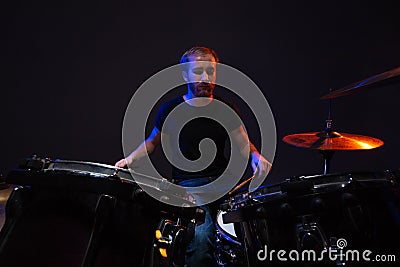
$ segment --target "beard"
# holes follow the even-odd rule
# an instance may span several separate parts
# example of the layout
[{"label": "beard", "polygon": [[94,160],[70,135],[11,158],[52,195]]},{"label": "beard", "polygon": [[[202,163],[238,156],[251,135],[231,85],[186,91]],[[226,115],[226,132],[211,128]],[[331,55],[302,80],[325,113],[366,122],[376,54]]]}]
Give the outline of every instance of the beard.
[{"label": "beard", "polygon": [[209,83],[199,82],[201,83],[189,83],[189,88],[192,94],[197,97],[210,97],[213,95],[214,87],[215,89],[215,84]]}]

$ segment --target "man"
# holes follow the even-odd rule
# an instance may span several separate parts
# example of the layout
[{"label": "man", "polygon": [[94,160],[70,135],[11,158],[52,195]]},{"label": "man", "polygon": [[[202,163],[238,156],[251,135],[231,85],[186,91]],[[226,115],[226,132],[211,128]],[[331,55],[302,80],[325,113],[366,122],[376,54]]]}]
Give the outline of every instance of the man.
[{"label": "man", "polygon": [[[214,105],[215,99],[220,100],[214,94],[217,66],[219,59],[215,51],[206,47],[196,46],[185,52],[180,61],[183,67],[182,74],[187,86],[187,93],[164,103],[158,112],[154,123],[154,127],[147,139],[125,158],[117,162],[115,166],[123,168],[152,152],[159,146],[164,135],[171,135],[175,127],[163,127],[168,115],[177,107],[182,104],[188,109],[205,107]],[[212,139],[217,149],[215,157],[207,167],[196,171],[190,168],[184,169],[173,166],[173,178],[179,185],[187,187],[200,186],[211,182],[222,174],[228,165],[224,154],[225,142],[229,136],[226,130],[217,121],[202,117],[199,117],[188,122],[179,134],[179,140],[172,144],[181,151],[184,157],[194,162],[202,156],[199,150],[199,143],[206,138]],[[187,251],[187,267],[204,266],[214,266],[215,262],[213,257],[215,224],[210,206],[201,206],[206,212],[206,219],[204,223],[196,227],[194,238]],[[228,126],[229,134],[245,158],[250,156],[254,177],[266,177],[272,165],[263,157],[249,140],[244,128],[239,123],[233,123]],[[230,106],[228,102],[221,100]],[[246,155],[250,150],[250,155]]]}]

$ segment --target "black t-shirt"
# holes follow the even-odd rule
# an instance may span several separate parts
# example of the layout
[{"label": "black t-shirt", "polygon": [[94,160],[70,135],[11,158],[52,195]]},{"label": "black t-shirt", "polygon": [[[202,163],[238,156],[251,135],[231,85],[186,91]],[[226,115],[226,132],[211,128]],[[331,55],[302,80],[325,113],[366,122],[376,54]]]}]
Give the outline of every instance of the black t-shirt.
[{"label": "black t-shirt", "polygon": [[[183,157],[190,161],[183,164],[184,168],[175,167],[172,163],[172,174],[174,179],[181,180],[199,177],[211,177],[221,175],[227,167],[228,161],[225,155],[225,148],[229,136],[227,131],[231,131],[238,128],[241,124],[237,107],[232,103],[214,95],[213,101],[204,107],[198,107],[192,106],[185,102],[182,96],[177,97],[163,104],[158,111],[154,125],[160,132],[162,131],[169,140],[173,158],[179,153],[178,146]],[[201,165],[205,162],[194,162],[201,157],[199,146],[201,141],[207,138],[211,139],[216,147],[216,154],[214,160],[208,165]],[[200,170],[198,166],[208,166]],[[225,107],[219,104],[225,103]],[[168,116],[167,124],[165,122]],[[193,167],[198,169],[194,171]],[[164,152],[166,147],[163,147]]]}]

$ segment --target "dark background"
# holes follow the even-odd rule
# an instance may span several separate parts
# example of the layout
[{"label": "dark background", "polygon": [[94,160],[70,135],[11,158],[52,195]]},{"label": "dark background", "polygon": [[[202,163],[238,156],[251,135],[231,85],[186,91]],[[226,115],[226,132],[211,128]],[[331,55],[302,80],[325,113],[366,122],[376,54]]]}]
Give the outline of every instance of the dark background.
[{"label": "dark background", "polygon": [[[37,154],[38,156],[113,164],[123,156],[121,140],[122,123],[126,107],[135,91],[146,79],[164,68],[177,64],[182,54],[193,45],[207,46],[216,50],[222,62],[238,69],[248,75],[261,89],[268,100],[275,117],[278,139],[273,169],[268,178],[268,182],[277,182],[294,175],[319,174],[323,172],[323,160],[318,151],[293,147],[283,142],[282,138],[288,134],[323,130],[328,111],[328,102],[318,99],[324,94],[352,83],[400,66],[400,21],[395,1],[170,1],[59,1],[10,1],[2,7],[2,45],[1,148],[0,171],[4,176],[22,158]],[[384,146],[370,151],[337,151],[332,159],[331,172],[376,171],[399,168],[398,152],[400,148],[399,135],[398,104],[400,93],[400,83],[394,83],[332,100],[333,127],[336,131],[377,137],[385,142]]]}]

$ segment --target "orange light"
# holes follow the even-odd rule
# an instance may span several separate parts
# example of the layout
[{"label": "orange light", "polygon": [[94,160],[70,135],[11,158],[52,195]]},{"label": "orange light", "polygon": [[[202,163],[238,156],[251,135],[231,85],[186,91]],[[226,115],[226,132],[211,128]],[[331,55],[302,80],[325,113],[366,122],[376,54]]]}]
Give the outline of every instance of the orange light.
[{"label": "orange light", "polygon": [[167,256],[167,252],[165,248],[159,248],[159,251],[162,257],[166,258]]},{"label": "orange light", "polygon": [[162,236],[162,234],[160,230],[156,230],[155,235],[156,239],[160,239]]}]

